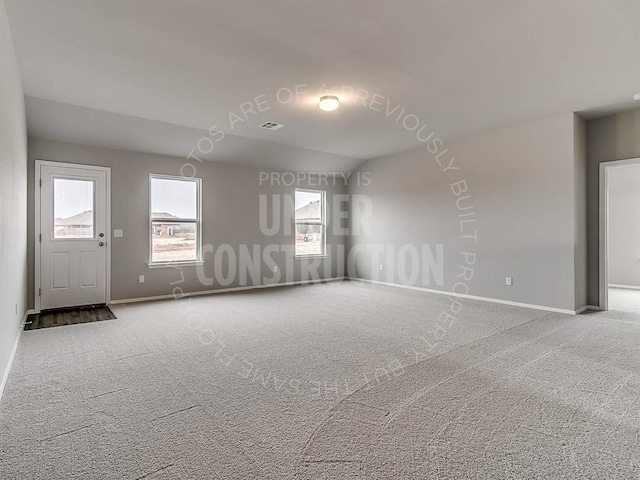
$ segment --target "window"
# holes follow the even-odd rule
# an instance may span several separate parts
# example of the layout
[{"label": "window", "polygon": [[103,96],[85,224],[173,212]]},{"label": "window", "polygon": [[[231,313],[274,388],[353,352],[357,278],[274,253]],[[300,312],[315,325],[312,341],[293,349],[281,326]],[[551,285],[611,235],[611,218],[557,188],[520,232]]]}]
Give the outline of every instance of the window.
[{"label": "window", "polygon": [[150,175],[150,264],[158,264],[180,262],[201,262],[201,228],[200,195],[201,179]]},{"label": "window", "polygon": [[325,255],[325,192],[317,190],[295,189],[295,256],[304,256]]}]

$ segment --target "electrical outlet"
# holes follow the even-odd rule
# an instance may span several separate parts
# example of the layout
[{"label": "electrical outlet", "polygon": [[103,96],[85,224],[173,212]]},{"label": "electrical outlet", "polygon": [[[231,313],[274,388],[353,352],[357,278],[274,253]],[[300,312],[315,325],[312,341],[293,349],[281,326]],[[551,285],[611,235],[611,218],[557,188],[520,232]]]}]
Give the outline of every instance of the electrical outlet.
[{"label": "electrical outlet", "polygon": [[144,283],[145,279],[144,275],[139,275],[139,283]]},{"label": "electrical outlet", "polygon": [[506,277],[506,286],[512,286],[512,277]]},{"label": "electrical outlet", "polygon": [[276,264],[274,267],[274,272],[278,272],[278,267]]},{"label": "electrical outlet", "polygon": [[383,264],[380,264],[379,266],[379,270],[381,270],[382,272],[383,268]]}]

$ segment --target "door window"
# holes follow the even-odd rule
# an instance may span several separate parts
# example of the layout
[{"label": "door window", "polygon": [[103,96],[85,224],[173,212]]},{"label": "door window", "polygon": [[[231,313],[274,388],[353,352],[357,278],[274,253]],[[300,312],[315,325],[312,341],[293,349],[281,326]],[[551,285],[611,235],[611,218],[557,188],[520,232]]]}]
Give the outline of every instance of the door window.
[{"label": "door window", "polygon": [[95,191],[95,182],[91,180],[84,180],[65,178],[53,178],[53,226],[52,239],[85,239],[94,237],[95,211],[94,205]]}]

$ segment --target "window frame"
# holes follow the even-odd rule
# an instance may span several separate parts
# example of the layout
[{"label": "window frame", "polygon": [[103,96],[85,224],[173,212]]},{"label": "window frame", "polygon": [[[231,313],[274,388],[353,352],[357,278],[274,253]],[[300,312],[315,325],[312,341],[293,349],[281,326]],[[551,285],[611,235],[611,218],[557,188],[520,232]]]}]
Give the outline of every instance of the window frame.
[{"label": "window frame", "polygon": [[[293,231],[294,258],[298,259],[311,258],[324,258],[328,257],[326,245],[327,245],[327,233],[326,210],[326,190],[322,190],[303,188],[295,188],[294,193]],[[298,223],[295,217],[295,196],[297,192],[312,193],[321,195],[321,220],[319,224],[321,227],[322,235],[321,253],[313,253],[297,254],[297,227]],[[306,222],[300,222],[300,224],[309,224]],[[319,225],[317,224],[310,224],[312,225]]]},{"label": "window frame", "polygon": [[[147,264],[149,268],[159,268],[179,266],[200,265],[204,263],[202,259],[202,179],[195,177],[188,177],[160,174],[149,174],[148,209],[148,233],[149,239],[148,262]],[[191,182],[196,184],[196,219],[177,218],[166,221],[163,223],[194,223],[197,229],[196,244],[196,259],[169,261],[153,261],[153,226],[154,220],[152,217],[153,210],[152,205],[152,181],[155,179]]]}]

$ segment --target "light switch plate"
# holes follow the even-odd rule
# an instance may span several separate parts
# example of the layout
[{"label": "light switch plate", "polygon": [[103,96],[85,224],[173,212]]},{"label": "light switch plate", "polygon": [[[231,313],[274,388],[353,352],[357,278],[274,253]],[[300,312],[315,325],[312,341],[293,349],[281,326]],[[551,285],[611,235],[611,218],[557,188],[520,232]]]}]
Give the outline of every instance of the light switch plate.
[{"label": "light switch plate", "polygon": [[123,230],[121,229],[114,229],[113,234],[114,238],[122,238],[123,236]]}]

